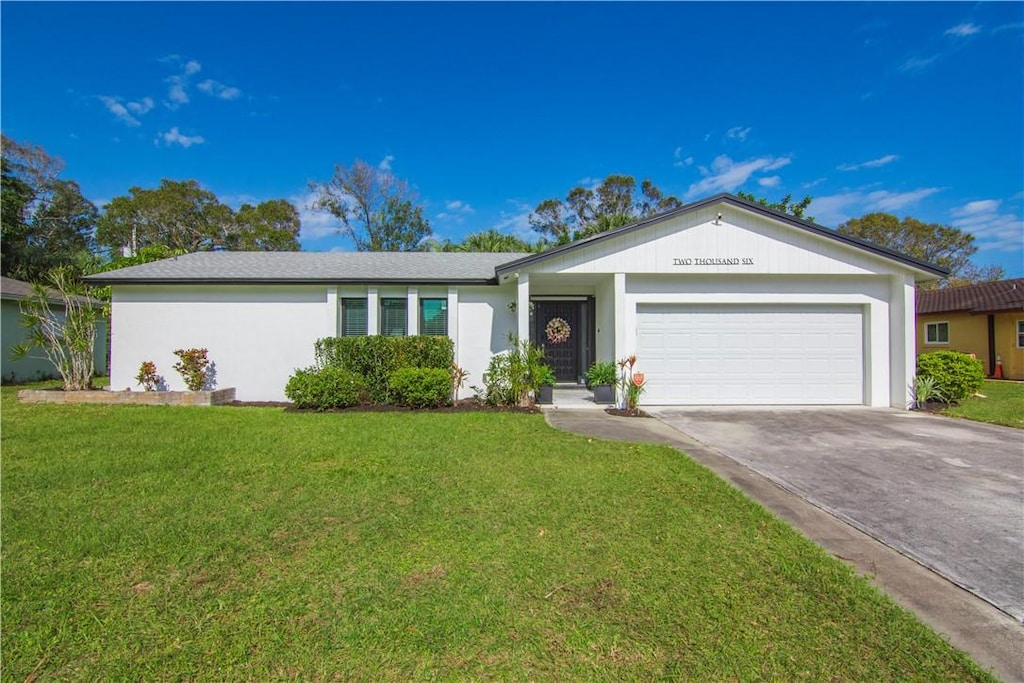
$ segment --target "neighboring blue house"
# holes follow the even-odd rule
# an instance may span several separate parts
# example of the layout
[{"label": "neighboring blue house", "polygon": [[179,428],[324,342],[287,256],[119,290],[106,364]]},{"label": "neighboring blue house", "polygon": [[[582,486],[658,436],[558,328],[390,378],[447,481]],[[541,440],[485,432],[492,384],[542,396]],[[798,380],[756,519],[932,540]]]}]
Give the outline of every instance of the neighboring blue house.
[{"label": "neighboring blue house", "polygon": [[[0,357],[0,378],[5,383],[30,381],[57,377],[58,373],[51,363],[41,357],[41,351],[33,351],[27,356],[19,360],[11,360],[11,350],[24,339],[27,331],[22,325],[21,302],[32,295],[33,286],[29,283],[5,277],[0,277],[0,307],[2,314],[0,321],[0,341],[2,341],[2,357]],[[100,374],[107,374],[107,321],[101,318],[97,320],[94,353],[95,373]],[[96,307],[102,307],[102,302],[91,300]],[[59,299],[55,297],[52,301],[55,306],[59,305]]]}]

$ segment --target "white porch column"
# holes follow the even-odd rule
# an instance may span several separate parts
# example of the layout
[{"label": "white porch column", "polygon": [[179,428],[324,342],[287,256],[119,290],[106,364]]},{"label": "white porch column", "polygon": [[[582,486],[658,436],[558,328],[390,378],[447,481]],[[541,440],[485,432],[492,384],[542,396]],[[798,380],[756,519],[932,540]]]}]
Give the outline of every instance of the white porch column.
[{"label": "white porch column", "polygon": [[339,311],[338,290],[338,286],[329,286],[327,289],[326,306],[326,337],[335,337],[339,336]]},{"label": "white porch column", "polygon": [[529,306],[530,302],[529,273],[523,273],[518,275],[517,294],[517,335],[520,340],[528,340],[530,336],[529,331]]},{"label": "white porch column", "polygon": [[459,355],[459,303],[458,288],[453,286],[448,288],[447,300],[448,326],[448,336],[452,340],[454,361],[461,366]]},{"label": "white porch column", "polygon": [[613,360],[617,361],[625,356],[630,352],[631,344],[629,340],[627,325],[625,289],[626,278],[625,273],[615,273],[613,285],[614,313],[614,355]]},{"label": "white porch column", "polygon": [[916,373],[916,318],[915,314],[916,298],[915,281],[912,275],[891,276],[889,345],[890,361],[890,405],[895,408],[906,409],[911,405],[913,379]]},{"label": "white porch column", "polygon": [[379,334],[379,296],[377,287],[367,287],[367,335],[375,335]]},{"label": "white porch column", "polygon": [[420,334],[418,326],[419,322],[419,306],[418,287],[409,286],[407,296],[407,334],[411,336]]}]

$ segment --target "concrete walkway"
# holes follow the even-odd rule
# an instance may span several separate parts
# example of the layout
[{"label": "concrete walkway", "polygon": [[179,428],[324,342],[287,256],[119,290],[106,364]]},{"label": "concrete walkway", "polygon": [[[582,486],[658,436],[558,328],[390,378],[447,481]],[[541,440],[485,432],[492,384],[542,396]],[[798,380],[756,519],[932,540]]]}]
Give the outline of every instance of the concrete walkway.
[{"label": "concrete walkway", "polygon": [[1024,683],[1024,627],[1002,611],[930,570],[752,470],[655,419],[621,418],[593,410],[549,410],[545,411],[547,422],[555,428],[591,437],[615,440],[667,444],[682,451],[709,468],[796,528],[835,556],[853,565],[902,606],[914,612],[921,620],[1003,680]]}]

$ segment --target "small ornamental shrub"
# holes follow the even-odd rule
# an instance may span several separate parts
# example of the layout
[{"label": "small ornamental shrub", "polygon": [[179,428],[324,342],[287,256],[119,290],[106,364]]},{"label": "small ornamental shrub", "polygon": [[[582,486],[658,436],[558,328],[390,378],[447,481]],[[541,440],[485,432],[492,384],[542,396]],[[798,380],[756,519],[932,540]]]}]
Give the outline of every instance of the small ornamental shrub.
[{"label": "small ornamental shrub", "polygon": [[199,349],[194,348],[186,350],[178,349],[173,352],[180,360],[172,366],[182,377],[189,391],[200,391],[206,386],[210,367],[210,362],[207,356],[207,348]]},{"label": "small ornamental shrub", "polygon": [[637,361],[636,354],[621,359],[618,364],[620,371],[619,385],[621,408],[634,413],[638,410],[639,400],[646,386],[645,373],[634,371]]},{"label": "small ornamental shrub", "polygon": [[450,338],[445,336],[416,336],[394,337],[372,335],[368,336],[328,338],[318,340],[315,345],[316,367],[340,367],[365,377],[369,400],[376,404],[391,404],[390,381],[392,373],[402,368],[411,367],[443,369],[449,371],[454,360],[453,344]]},{"label": "small ornamental shrub", "polygon": [[157,373],[157,368],[154,362],[150,361],[145,361],[141,363],[139,371],[136,377],[137,383],[143,387],[144,391],[155,391],[163,385],[164,381],[162,377]]},{"label": "small ornamental shrub", "polygon": [[451,398],[453,403],[458,400],[458,394],[464,385],[470,373],[465,370],[453,362],[451,366]]},{"label": "small ornamental shrub", "polygon": [[974,394],[983,386],[985,375],[982,362],[968,354],[954,351],[937,351],[937,352],[921,354],[917,360],[917,378],[930,378],[934,383],[934,389],[943,400],[950,403],[958,402]]},{"label": "small ornamental shrub", "polygon": [[486,402],[493,405],[526,407],[533,404],[548,366],[544,362],[544,351],[539,347],[531,344],[525,339],[515,344],[511,349],[495,354],[491,359],[484,377]]},{"label": "small ornamental shrub", "polygon": [[615,385],[618,380],[616,369],[616,364],[612,361],[599,361],[592,364],[586,372],[587,387],[592,387],[596,385]]},{"label": "small ornamental shrub", "polygon": [[452,377],[450,371],[434,368],[416,368],[410,367],[397,370],[392,374],[390,384],[390,392],[395,403],[414,408],[424,408],[439,407],[450,403],[452,388]]},{"label": "small ornamental shrub", "polygon": [[342,368],[334,367],[316,368],[298,369],[290,378],[285,388],[286,397],[298,408],[323,410],[351,407],[361,402],[365,388],[365,383],[362,377]]}]

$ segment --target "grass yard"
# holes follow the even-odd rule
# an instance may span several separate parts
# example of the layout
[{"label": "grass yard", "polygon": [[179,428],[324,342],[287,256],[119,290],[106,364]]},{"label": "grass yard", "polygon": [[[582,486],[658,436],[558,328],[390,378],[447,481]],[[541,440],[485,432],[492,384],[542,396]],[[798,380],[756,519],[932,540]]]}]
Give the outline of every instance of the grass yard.
[{"label": "grass yard", "polygon": [[947,415],[1024,429],[1024,382],[994,381],[986,381],[980,392],[986,398],[974,397],[968,398],[956,406],[950,407],[944,411]]},{"label": "grass yard", "polygon": [[979,668],[868,583],[703,468],[667,447],[599,442],[551,430],[541,416],[520,414],[286,413],[279,409],[18,405],[13,387],[2,391],[2,679],[357,679],[990,680]]}]

